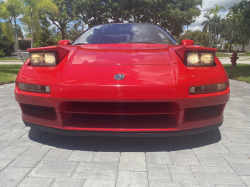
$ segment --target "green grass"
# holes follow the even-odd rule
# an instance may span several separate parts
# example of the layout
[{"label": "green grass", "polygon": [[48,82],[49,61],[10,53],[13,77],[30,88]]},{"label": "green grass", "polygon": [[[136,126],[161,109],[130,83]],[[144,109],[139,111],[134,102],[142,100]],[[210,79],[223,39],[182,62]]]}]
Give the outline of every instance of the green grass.
[{"label": "green grass", "polygon": [[19,71],[22,65],[0,65],[0,85],[9,83],[14,82]]},{"label": "green grass", "polygon": [[[231,57],[232,55],[233,54],[228,55],[225,53],[216,53],[216,56],[219,57]],[[242,56],[242,57],[246,56],[244,57],[250,56],[249,52],[247,55],[243,54],[239,54],[236,56]]]},{"label": "green grass", "polygon": [[[21,62],[21,59],[15,58],[10,58],[0,57],[0,61],[6,61],[10,60],[8,61],[15,60],[20,60]],[[26,61],[28,58],[25,58]]]},{"label": "green grass", "polygon": [[231,66],[230,64],[226,64],[224,65],[223,65],[227,72],[229,78],[232,79],[242,81],[249,83],[250,83],[250,64],[237,64],[237,66]]}]

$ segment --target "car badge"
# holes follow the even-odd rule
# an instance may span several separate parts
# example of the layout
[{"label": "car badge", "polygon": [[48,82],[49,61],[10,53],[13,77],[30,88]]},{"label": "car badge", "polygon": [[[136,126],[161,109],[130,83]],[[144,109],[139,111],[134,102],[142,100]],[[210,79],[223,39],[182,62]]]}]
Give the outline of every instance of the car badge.
[{"label": "car badge", "polygon": [[118,80],[122,80],[126,77],[122,74],[116,74],[114,77],[114,79]]}]

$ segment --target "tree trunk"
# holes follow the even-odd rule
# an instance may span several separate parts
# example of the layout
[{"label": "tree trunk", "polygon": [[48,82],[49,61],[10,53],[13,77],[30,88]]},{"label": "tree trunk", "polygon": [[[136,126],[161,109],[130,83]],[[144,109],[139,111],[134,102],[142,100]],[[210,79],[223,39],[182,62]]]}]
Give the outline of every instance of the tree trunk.
[{"label": "tree trunk", "polygon": [[15,16],[14,18],[15,27],[15,31],[16,41],[17,51],[21,58],[23,62],[24,64],[25,62],[25,60],[20,50],[19,49],[18,39],[17,34],[16,20]]},{"label": "tree trunk", "polygon": [[[14,41],[15,52],[16,50],[17,52],[17,45],[16,41],[15,32],[14,32],[11,20],[9,20],[9,21],[11,28]],[[18,59],[19,57],[19,52],[18,54]]]},{"label": "tree trunk", "polygon": [[216,47],[217,49],[217,45],[218,43],[217,44],[218,40],[218,35],[217,33],[216,42]]},{"label": "tree trunk", "polygon": [[[219,18],[216,18],[215,30],[214,35],[215,36],[216,36],[216,32],[217,24],[217,19]],[[214,39],[212,37],[212,46],[210,47],[214,47],[213,46]],[[217,49],[217,46],[216,47]]]},{"label": "tree trunk", "polygon": [[187,34],[186,39],[188,39],[188,24],[187,27]]},{"label": "tree trunk", "polygon": [[232,41],[231,39],[230,44],[228,51],[231,52],[232,43],[233,39]]},{"label": "tree trunk", "polygon": [[230,52],[231,52],[231,48],[232,44],[234,31],[234,27],[233,26],[232,34],[230,42],[230,45],[227,53]]},{"label": "tree trunk", "polygon": [[31,10],[31,48],[33,48],[33,21],[32,12],[32,8]]},{"label": "tree trunk", "polygon": [[245,43],[244,43],[241,51],[243,52],[245,45]]},{"label": "tree trunk", "polygon": [[82,32],[84,32],[84,22],[82,22]]},{"label": "tree trunk", "polygon": [[209,46],[210,48],[211,40],[211,31],[209,31]]},{"label": "tree trunk", "polygon": [[64,27],[61,28],[62,40],[66,39],[65,38],[65,32]]}]

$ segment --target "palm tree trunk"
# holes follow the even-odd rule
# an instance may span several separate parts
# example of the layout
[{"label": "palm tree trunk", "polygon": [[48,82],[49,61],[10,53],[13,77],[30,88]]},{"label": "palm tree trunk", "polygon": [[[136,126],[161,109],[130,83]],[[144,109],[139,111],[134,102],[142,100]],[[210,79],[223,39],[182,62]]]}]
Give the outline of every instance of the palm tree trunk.
[{"label": "palm tree trunk", "polygon": [[217,35],[216,40],[216,49],[217,47],[218,37],[218,33]]},{"label": "palm tree trunk", "polygon": [[233,26],[232,34],[230,42],[230,45],[227,53],[230,52],[231,52],[231,48],[232,44],[234,31],[234,27]]},{"label": "palm tree trunk", "polygon": [[33,22],[32,11],[32,7],[31,9],[31,48],[33,48]]},{"label": "palm tree trunk", "polygon": [[[215,36],[216,36],[216,32],[217,24],[217,19],[219,18],[216,18],[215,30],[214,35]],[[212,37],[212,46],[210,47],[214,47],[213,46],[214,39]],[[216,45],[216,47],[217,47],[217,46]]]},{"label": "palm tree trunk", "polygon": [[25,60],[20,50],[19,49],[18,39],[17,34],[17,28],[16,23],[16,19],[14,16],[15,30],[15,35],[16,41],[17,51],[21,58],[23,62],[24,64],[25,62]]},{"label": "palm tree trunk", "polygon": [[211,40],[211,31],[209,31],[209,46],[210,48]]},{"label": "palm tree trunk", "polygon": [[[15,52],[16,50],[17,52],[17,46],[15,34],[13,28],[11,20],[9,18],[9,21],[11,28],[14,41]],[[19,57],[19,52],[18,54],[18,59]]]}]

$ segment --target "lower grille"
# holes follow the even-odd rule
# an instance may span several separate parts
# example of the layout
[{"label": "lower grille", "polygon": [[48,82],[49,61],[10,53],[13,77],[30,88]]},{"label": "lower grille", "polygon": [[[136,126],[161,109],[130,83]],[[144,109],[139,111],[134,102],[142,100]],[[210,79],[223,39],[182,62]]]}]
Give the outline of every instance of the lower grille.
[{"label": "lower grille", "polygon": [[50,107],[39,106],[26,104],[20,104],[22,110],[24,114],[25,114],[32,117],[44,119],[49,120],[55,121],[57,118],[56,112],[54,108]]},{"label": "lower grille", "polygon": [[184,120],[184,122],[188,122],[204,120],[214,118],[219,116],[222,115],[225,104],[222,104],[220,105],[207,106],[201,107],[191,108],[185,109]]},{"label": "lower grille", "polygon": [[175,111],[172,103],[95,103],[91,102],[83,103],[77,102],[73,102],[66,106],[64,112],[68,117],[64,124],[65,127],[79,128],[88,129],[88,128],[95,129],[129,129],[133,130],[158,129],[173,129],[177,126],[173,119],[176,112]]},{"label": "lower grille", "polygon": [[70,113],[74,114],[75,113],[88,114],[92,114],[113,115],[146,115],[165,114],[173,114],[175,113],[173,108],[170,103],[113,103],[109,102],[105,103],[93,102],[84,102],[86,103],[79,102],[73,102],[68,105],[68,106],[64,112],[66,113]]}]

